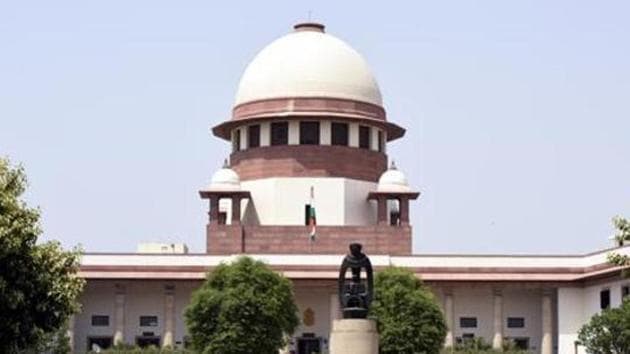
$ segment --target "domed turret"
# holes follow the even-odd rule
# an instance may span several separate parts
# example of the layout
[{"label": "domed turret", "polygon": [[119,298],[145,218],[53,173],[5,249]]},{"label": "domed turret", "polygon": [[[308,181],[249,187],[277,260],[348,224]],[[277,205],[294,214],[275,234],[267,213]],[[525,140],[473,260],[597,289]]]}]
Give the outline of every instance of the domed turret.
[{"label": "domed turret", "polygon": [[411,189],[408,184],[407,179],[404,173],[397,169],[394,162],[392,161],[390,168],[382,174],[379,180],[377,188],[377,192],[411,192]]},{"label": "domed turret", "polygon": [[211,182],[209,190],[224,191],[237,191],[241,189],[240,183],[240,179],[237,173],[228,166],[227,161],[225,161],[223,167],[215,172],[211,178]]}]

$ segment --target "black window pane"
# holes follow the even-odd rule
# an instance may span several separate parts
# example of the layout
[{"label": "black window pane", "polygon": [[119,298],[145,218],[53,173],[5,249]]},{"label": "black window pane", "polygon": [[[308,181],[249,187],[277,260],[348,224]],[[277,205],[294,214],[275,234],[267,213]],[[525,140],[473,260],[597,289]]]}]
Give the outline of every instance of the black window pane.
[{"label": "black window pane", "polygon": [[359,147],[362,148],[366,149],[370,149],[371,136],[370,127],[364,126],[360,126],[359,129]]},{"label": "black window pane", "polygon": [[602,309],[606,309],[610,307],[610,290],[607,289],[600,292],[600,308]]},{"label": "black window pane", "polygon": [[271,123],[271,145],[288,145],[288,122],[277,122],[275,123]]},{"label": "black window pane", "polygon": [[306,204],[305,207],[305,225],[309,226],[310,214],[310,204]]},{"label": "black window pane", "polygon": [[112,337],[88,337],[87,340],[87,346],[88,351],[98,351],[112,347],[113,339]]},{"label": "black window pane", "polygon": [[159,349],[160,345],[160,337],[158,336],[139,336],[137,337],[136,338],[136,344],[138,347],[145,348],[151,346],[158,347]]},{"label": "black window pane", "polygon": [[378,151],[380,152],[384,152],[384,139],[383,132],[379,130],[378,133]]},{"label": "black window pane", "polygon": [[158,324],[158,320],[157,316],[140,316],[140,326],[143,327],[156,327]]},{"label": "black window pane", "polygon": [[477,326],[477,318],[475,317],[460,317],[460,327],[463,328],[476,328]]},{"label": "black window pane", "polygon": [[240,150],[240,129],[239,131],[238,129],[234,131],[233,144],[233,151],[235,151],[235,152]]},{"label": "black window pane", "polygon": [[525,323],[524,318],[520,317],[508,317],[507,322],[507,327],[510,328],[523,328],[525,327]]},{"label": "black window pane", "polygon": [[318,145],[320,141],[320,131],[319,122],[300,122],[300,144],[305,145]]},{"label": "black window pane", "polygon": [[109,316],[105,315],[93,315],[91,318],[91,322],[92,326],[109,326]]},{"label": "black window pane", "polygon": [[248,147],[251,148],[259,147],[260,145],[260,125],[253,125],[248,127]]},{"label": "black window pane", "polygon": [[331,145],[337,145],[348,146],[348,125],[344,123],[332,123],[331,128]]},{"label": "black window pane", "polygon": [[624,299],[630,296],[630,286],[623,286],[622,289],[622,299]]}]

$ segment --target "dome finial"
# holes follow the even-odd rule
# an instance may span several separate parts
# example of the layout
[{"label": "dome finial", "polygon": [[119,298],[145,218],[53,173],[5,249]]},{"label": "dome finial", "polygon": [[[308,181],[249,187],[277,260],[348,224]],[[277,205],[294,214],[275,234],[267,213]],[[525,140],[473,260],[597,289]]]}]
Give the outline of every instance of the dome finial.
[{"label": "dome finial", "polygon": [[396,163],[395,165],[395,160],[392,159],[390,166],[390,168],[388,169],[393,170],[397,170]]}]

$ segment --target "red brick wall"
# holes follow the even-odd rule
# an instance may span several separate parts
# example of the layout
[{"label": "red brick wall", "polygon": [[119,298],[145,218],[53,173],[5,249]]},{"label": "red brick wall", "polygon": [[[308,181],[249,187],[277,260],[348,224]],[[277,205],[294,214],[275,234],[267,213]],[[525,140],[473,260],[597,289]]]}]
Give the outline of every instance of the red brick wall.
[{"label": "red brick wall", "polygon": [[249,226],[209,225],[207,231],[207,253],[216,255],[240,253],[259,254],[347,254],[348,246],[351,242],[359,242],[363,244],[364,250],[368,254],[410,255],[412,250],[410,226],[318,226],[315,242],[309,242],[309,229],[305,226]]},{"label": "red brick wall", "polygon": [[285,145],[254,148],[232,153],[230,158],[231,166],[239,175],[242,180],[248,180],[272,177],[343,177],[368,181],[377,181],[380,176],[387,168],[387,158],[385,154],[370,150],[343,146],[305,145]]}]

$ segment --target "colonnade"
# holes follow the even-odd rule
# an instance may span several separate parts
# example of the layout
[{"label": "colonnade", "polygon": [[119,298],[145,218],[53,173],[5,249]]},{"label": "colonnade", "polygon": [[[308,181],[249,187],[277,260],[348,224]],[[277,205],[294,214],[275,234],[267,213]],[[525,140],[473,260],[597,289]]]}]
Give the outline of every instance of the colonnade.
[{"label": "colonnade", "polygon": [[[540,354],[553,354],[553,315],[552,296],[553,292],[549,289],[543,289],[541,293],[541,329],[542,327],[540,350]],[[504,335],[504,297],[502,289],[498,288],[492,290],[493,318],[492,345],[493,349],[502,350]],[[453,347],[455,344],[455,339],[453,331],[455,327],[454,320],[454,295],[452,289],[446,289],[444,292],[443,310],[447,327],[447,334],[445,338],[445,347]]]}]

